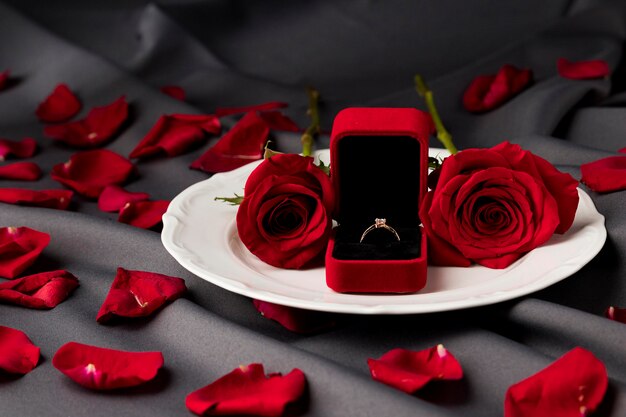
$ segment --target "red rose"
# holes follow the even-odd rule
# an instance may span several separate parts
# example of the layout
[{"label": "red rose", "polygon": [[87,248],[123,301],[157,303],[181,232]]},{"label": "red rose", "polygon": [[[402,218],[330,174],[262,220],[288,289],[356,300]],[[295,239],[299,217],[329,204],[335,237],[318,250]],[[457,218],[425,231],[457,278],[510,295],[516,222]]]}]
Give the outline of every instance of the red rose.
[{"label": "red rose", "polygon": [[268,264],[282,268],[296,269],[308,267],[321,259],[320,255],[325,250],[332,226],[332,214],[334,206],[334,198],[330,179],[321,169],[314,165],[312,158],[291,154],[279,154],[265,160],[250,174],[245,186],[244,197],[237,214],[237,226],[239,235],[242,241],[251,252]]},{"label": "red rose", "polygon": [[559,171],[547,161],[513,144],[506,142],[489,149],[469,149],[447,158],[444,162],[435,189],[427,193],[420,210],[420,216],[427,234],[429,246],[429,258],[432,264],[454,266],[468,266],[473,262],[492,268],[505,268],[525,254],[548,240],[554,232],[563,233],[572,225],[578,203],[577,182],[568,174]]}]

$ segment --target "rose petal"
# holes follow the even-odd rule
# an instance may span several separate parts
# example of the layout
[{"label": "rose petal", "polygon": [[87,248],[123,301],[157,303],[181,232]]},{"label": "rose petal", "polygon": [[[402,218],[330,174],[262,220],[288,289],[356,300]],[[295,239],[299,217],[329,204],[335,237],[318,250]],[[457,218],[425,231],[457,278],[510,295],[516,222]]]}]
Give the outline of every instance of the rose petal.
[{"label": "rose petal", "polygon": [[0,277],[12,279],[18,276],[27,268],[34,263],[37,258],[49,243],[51,237],[47,234],[27,227],[2,227],[0,230]]},{"label": "rose petal", "polygon": [[161,352],[132,352],[103,348],[74,342],[70,342],[60,347],[55,354],[52,361],[54,367],[77,383],[87,388],[95,390],[107,390],[137,386],[153,379],[157,374],[159,369],[163,366],[164,360]]},{"label": "rose petal", "polygon": [[277,322],[287,329],[296,333],[305,334],[315,333],[332,328],[336,324],[334,315],[327,313],[290,307],[254,299],[253,303],[256,309],[266,318]]},{"label": "rose petal", "polygon": [[167,85],[169,86],[164,86],[160,88],[161,92],[174,98],[181,101],[185,101],[185,95],[186,97],[185,91],[182,87],[173,85]]},{"label": "rose petal", "polygon": [[626,323],[626,309],[612,306],[611,306],[606,310],[605,315],[606,317],[612,320],[617,321],[622,323]]},{"label": "rose petal", "polygon": [[626,153],[626,147],[622,148],[617,151],[621,153]]},{"label": "rose petal", "polygon": [[58,164],[53,167],[51,175],[53,179],[74,190],[78,193],[86,197],[93,198],[97,198],[105,187],[109,185],[119,185],[126,181],[134,170],[134,166],[130,161],[118,154],[108,150],[91,150],[77,153],[71,156],[69,161],[64,163]]},{"label": "rose petal", "polygon": [[609,67],[606,61],[602,60],[594,60],[573,62],[563,58],[558,58],[557,65],[558,72],[561,77],[576,80],[602,78],[607,77],[610,73]]},{"label": "rose petal", "polygon": [[263,147],[267,140],[269,133],[269,129],[266,123],[254,112],[248,113],[228,132],[213,146],[191,164],[190,168],[204,171],[210,173],[226,172],[242,166],[254,161],[262,158],[263,154]]},{"label": "rose petal", "polygon": [[30,308],[39,309],[49,309],[53,308],[62,302],[79,286],[78,279],[70,273],[64,270],[56,270],[58,271],[45,272],[31,275],[10,281],[0,283],[0,302],[11,304],[19,305]]},{"label": "rose petal", "polygon": [[297,401],[303,395],[306,384],[306,378],[302,371],[296,368],[286,375],[276,374],[265,375],[263,364],[251,364],[246,366],[241,366],[210,384],[189,394],[186,399],[186,406],[192,412],[200,416],[215,415],[247,415],[273,417],[283,415],[286,406]]},{"label": "rose petal", "polygon": [[176,300],[187,290],[183,279],[151,272],[126,270],[122,268],[118,268],[116,276],[106,297],[95,319],[102,324],[110,320],[115,316],[122,317],[142,317],[150,315],[166,303]]},{"label": "rose petal", "polygon": [[90,148],[97,147],[104,144],[108,141],[118,132],[128,116],[128,104],[123,96],[107,106],[95,107],[90,111],[85,119],[60,125],[46,126],[44,130],[45,135],[49,137],[60,141],[72,146],[82,148]]},{"label": "rose petal", "polygon": [[581,172],[582,176],[581,181],[594,191],[599,192],[612,192],[626,189],[626,156],[614,156],[605,158],[589,163],[581,165]]},{"label": "rose petal", "polygon": [[259,115],[266,123],[271,130],[288,131],[293,132],[297,132],[302,131],[295,122],[281,112],[279,111],[267,111],[265,112],[260,112]]},{"label": "rose petal", "polygon": [[463,105],[466,110],[472,112],[485,112],[497,108],[526,88],[532,78],[532,72],[528,69],[520,69],[508,64],[500,68],[496,75],[485,75],[479,76],[472,81],[464,93],[463,98]]},{"label": "rose petal", "polygon": [[5,71],[0,73],[0,91],[4,90],[7,87],[9,78],[10,76],[10,72],[9,70],[5,70]]},{"label": "rose petal", "polygon": [[69,190],[56,189],[50,190],[35,190],[12,188],[0,188],[0,202],[11,204],[66,210],[71,202],[73,192]]},{"label": "rose petal", "polygon": [[170,201],[164,200],[158,200],[156,201],[140,201],[127,203],[119,212],[118,221],[126,224],[145,229],[149,229],[161,223],[163,214],[167,211]]},{"label": "rose petal", "polygon": [[608,380],[605,366],[590,352],[577,346],[547,367],[532,376],[513,385],[507,391],[505,402],[505,417],[581,417],[593,412],[601,402],[607,389]]},{"label": "rose petal", "polygon": [[16,162],[8,165],[0,166],[0,179],[5,179],[27,181],[34,181],[38,180],[42,176],[42,172],[38,165],[32,162]]},{"label": "rose petal", "polygon": [[111,185],[104,188],[98,199],[98,206],[100,210],[107,212],[118,212],[127,204],[133,202],[141,201],[149,199],[149,194],[141,192],[130,192],[117,185]]},{"label": "rose petal", "polygon": [[179,155],[205,142],[207,134],[218,135],[221,131],[221,125],[218,118],[212,115],[196,115],[174,114],[161,116],[153,127],[148,133],[130,154],[130,158],[142,158],[163,153],[170,157]]},{"label": "rose petal", "polygon": [[378,359],[368,359],[368,364],[373,379],[408,393],[414,393],[432,380],[457,380],[463,378],[463,371],[455,357],[440,344],[431,348],[419,351],[411,351],[397,348],[388,352]]},{"label": "rose petal", "polygon": [[287,107],[289,104],[282,102],[268,102],[260,104],[248,106],[236,107],[218,107],[215,112],[216,116],[221,117],[227,116],[229,115],[246,113],[260,111],[269,111]]},{"label": "rose petal", "polygon": [[0,139],[0,162],[6,159],[10,156],[14,156],[18,158],[28,158],[33,156],[36,150],[37,146],[36,141],[31,138],[25,138],[20,141],[14,141],[6,139]]},{"label": "rose petal", "polygon": [[28,373],[35,368],[39,360],[40,354],[40,348],[34,345],[26,334],[19,330],[4,326],[0,326],[0,370],[12,374],[24,374]]},{"label": "rose petal", "polygon": [[47,98],[42,102],[41,102],[36,110],[36,114],[39,119],[44,122],[54,123],[66,121],[76,115],[81,110],[81,103],[67,85],[63,84],[59,84]]}]

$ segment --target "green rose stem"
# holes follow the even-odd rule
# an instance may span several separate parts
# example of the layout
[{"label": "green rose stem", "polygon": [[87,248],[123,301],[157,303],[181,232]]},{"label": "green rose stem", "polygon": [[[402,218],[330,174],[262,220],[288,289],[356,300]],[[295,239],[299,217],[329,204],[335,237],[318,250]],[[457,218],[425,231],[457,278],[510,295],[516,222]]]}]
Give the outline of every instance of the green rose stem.
[{"label": "green rose stem", "polygon": [[302,152],[303,156],[312,156],[312,148],[314,137],[321,132],[319,112],[319,93],[316,89],[309,87],[307,91],[309,102],[307,113],[311,119],[311,123],[301,137],[301,141],[303,148]]},{"label": "green rose stem", "polygon": [[234,197],[216,197],[215,196],[214,201],[221,201],[235,206],[239,205],[243,201],[244,197],[234,193]]},{"label": "green rose stem", "polygon": [[416,74],[414,78],[416,91],[425,101],[429,112],[435,125],[437,132],[437,138],[451,154],[456,154],[458,151],[453,142],[451,134],[447,131],[442,122],[434,102],[433,92],[428,87],[421,76],[422,75]]}]

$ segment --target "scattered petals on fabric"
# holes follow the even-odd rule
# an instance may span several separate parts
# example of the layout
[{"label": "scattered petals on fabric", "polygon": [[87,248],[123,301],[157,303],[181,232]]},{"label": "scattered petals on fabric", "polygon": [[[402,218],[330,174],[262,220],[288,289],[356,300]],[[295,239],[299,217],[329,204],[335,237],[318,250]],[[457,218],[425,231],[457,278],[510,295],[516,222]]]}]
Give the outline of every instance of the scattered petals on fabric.
[{"label": "scattered petals on fabric", "polygon": [[602,60],[576,61],[577,62],[570,61],[564,58],[559,58],[557,62],[557,68],[558,72],[561,77],[575,80],[592,79],[607,77],[610,73],[610,69],[606,61]]},{"label": "scattered petals on fabric", "polygon": [[49,208],[62,210],[66,210],[69,206],[74,193],[70,190],[57,189],[47,190],[36,190],[13,188],[0,188],[0,202],[10,204],[14,204],[18,205]]},{"label": "scattered petals on fabric", "polygon": [[50,236],[46,233],[42,232],[26,227],[2,227],[0,230],[0,277],[12,279],[18,276],[27,268],[32,265],[41,253],[50,242]]},{"label": "scattered petals on fabric", "polygon": [[44,122],[53,123],[63,122],[75,116],[81,110],[81,103],[75,95],[66,84],[59,84],[53,91],[44,101],[40,103],[36,110],[36,114],[39,119]]},{"label": "scattered petals on fabric", "polygon": [[123,96],[107,106],[95,107],[90,111],[85,119],[80,120],[64,124],[45,126],[44,131],[45,135],[51,138],[75,147],[82,148],[91,148],[101,146],[107,142],[118,132],[128,116],[128,104]]},{"label": "scattered petals on fabric", "polygon": [[279,372],[266,375],[262,364],[251,364],[246,366],[243,365],[208,385],[189,394],[186,399],[186,406],[193,413],[203,416],[216,415],[248,415],[253,416],[276,417],[283,415],[287,405],[297,402],[303,396],[306,386],[306,378],[303,372],[296,368],[283,377]]},{"label": "scattered petals on fabric", "polygon": [[107,212],[119,212],[126,204],[134,202],[148,200],[150,196],[146,193],[140,192],[130,192],[117,185],[111,185],[104,188],[98,199],[98,206],[100,210]]},{"label": "scattered petals on fabric", "polygon": [[13,156],[17,158],[30,158],[35,154],[37,147],[36,141],[31,138],[25,138],[20,141],[15,141],[7,139],[0,139],[0,161],[6,160],[9,156]]},{"label": "scattered petals on fabric", "polygon": [[139,201],[126,203],[119,212],[118,219],[119,222],[145,229],[149,229],[154,227],[161,223],[163,214],[167,211],[170,201],[166,200],[158,200],[154,201]]},{"label": "scattered petals on fabric", "polygon": [[19,330],[0,325],[0,371],[11,374],[27,374],[36,367],[40,357],[40,348],[34,345],[25,333]]},{"label": "scattered petals on fabric", "polygon": [[262,158],[263,156],[263,148],[268,138],[269,132],[269,126],[254,112],[248,113],[229,131],[213,146],[191,164],[190,168],[212,173],[216,173],[230,171]]},{"label": "scattered petals on fabric", "polygon": [[49,309],[53,308],[64,301],[79,285],[78,279],[66,270],[57,270],[55,271],[45,272],[31,275],[10,281],[0,283],[0,303],[13,304],[35,309]]},{"label": "scattered petals on fabric", "polygon": [[4,70],[6,71],[0,72],[0,91],[4,90],[7,86],[9,81],[10,75],[10,71],[8,70]]},{"label": "scattered petals on fabric", "polygon": [[171,97],[181,101],[185,101],[186,95],[185,91],[182,87],[173,85],[167,85],[169,86],[164,86],[160,88],[160,91],[165,94]]},{"label": "scattered petals on fabric", "polygon": [[302,334],[307,334],[319,332],[334,327],[336,323],[335,316],[329,313],[301,309],[272,303],[260,300],[254,299],[253,303],[256,309],[266,318],[277,322],[290,331]]},{"label": "scattered petals on fabric", "polygon": [[157,122],[130,154],[130,158],[141,158],[150,157],[162,153],[170,157],[179,155],[205,142],[207,138],[207,134],[216,135],[220,134],[221,130],[221,124],[218,118],[212,115],[197,115],[173,114],[161,116]]},{"label": "scattered petals on fabric", "polygon": [[97,198],[105,187],[109,185],[119,185],[125,182],[134,170],[134,166],[129,160],[118,154],[105,149],[79,152],[71,156],[69,161],[55,165],[52,170],[51,177],[56,181],[72,189],[83,196],[91,198]]},{"label": "scattered petals on fabric", "polygon": [[520,69],[508,64],[500,68],[496,75],[482,75],[477,77],[473,80],[465,91],[463,97],[463,103],[464,107],[467,111],[476,113],[485,112],[497,108],[512,98],[526,88],[530,83],[532,79],[532,71],[528,69]]},{"label": "scattered petals on fabric", "polygon": [[106,297],[97,315],[96,321],[104,323],[115,317],[142,317],[150,315],[166,303],[174,301],[183,295],[187,290],[184,279],[151,272],[126,270],[122,268],[118,268],[116,276]]},{"label": "scattered petals on fabric", "polygon": [[386,353],[378,359],[368,359],[368,364],[373,379],[408,393],[414,393],[433,380],[457,380],[463,378],[463,371],[458,361],[442,344],[420,351],[413,351],[397,348]]},{"label": "scattered petals on fabric", "polygon": [[605,312],[605,316],[611,320],[617,321],[626,324],[626,309],[624,308],[620,308],[612,306],[609,306]]},{"label": "scattered petals on fabric", "polygon": [[603,193],[624,190],[626,189],[626,156],[612,156],[581,165],[581,172],[582,176],[581,181],[594,191]]},{"label": "scattered petals on fabric", "polygon": [[109,390],[137,386],[154,379],[164,363],[162,352],[132,352],[99,347],[73,342],[69,342],[59,348],[52,359],[52,363],[55,368],[77,383],[87,388],[95,390]]},{"label": "scattered petals on fabric", "polygon": [[30,162],[17,162],[11,164],[0,166],[0,179],[27,181],[36,181],[42,176],[42,172],[40,168],[36,163]]},{"label": "scattered petals on fabric", "polygon": [[606,368],[592,353],[582,348],[578,347],[573,349],[539,372],[509,387],[505,400],[505,417],[578,417],[590,415],[601,402],[605,394],[608,383]]},{"label": "scattered petals on fabric", "polygon": [[269,111],[265,112],[260,112],[259,115],[266,123],[271,130],[285,131],[294,132],[300,132],[301,130],[295,122],[283,113],[279,111]]},{"label": "scattered petals on fabric", "polygon": [[252,112],[262,112],[275,110],[288,107],[288,103],[275,101],[273,102],[268,102],[256,105],[237,107],[218,107],[215,112],[216,116],[221,117],[230,115],[247,113]]}]

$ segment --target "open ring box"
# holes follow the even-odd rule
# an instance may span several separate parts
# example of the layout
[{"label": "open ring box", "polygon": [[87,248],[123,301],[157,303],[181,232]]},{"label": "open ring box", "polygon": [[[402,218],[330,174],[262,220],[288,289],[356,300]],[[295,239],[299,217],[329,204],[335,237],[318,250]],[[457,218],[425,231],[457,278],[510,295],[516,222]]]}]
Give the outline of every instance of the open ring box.
[{"label": "open ring box", "polygon": [[[433,129],[432,120],[428,114],[413,108],[349,108],[341,111],[334,120],[330,145],[332,180],[337,203],[335,218],[339,224],[334,229],[326,253],[326,279],[328,287],[338,292],[359,293],[414,293],[424,287],[427,277],[427,250],[426,237],[420,225],[419,205],[427,190],[428,156],[428,138]],[[360,242],[363,233],[378,218],[386,218],[386,224],[397,231],[400,241],[387,228],[374,229]]]}]

